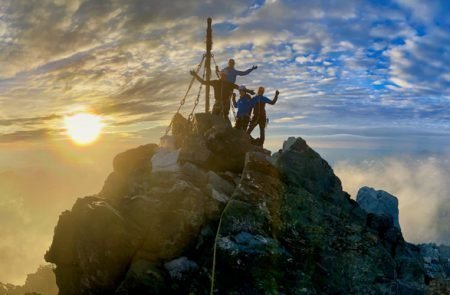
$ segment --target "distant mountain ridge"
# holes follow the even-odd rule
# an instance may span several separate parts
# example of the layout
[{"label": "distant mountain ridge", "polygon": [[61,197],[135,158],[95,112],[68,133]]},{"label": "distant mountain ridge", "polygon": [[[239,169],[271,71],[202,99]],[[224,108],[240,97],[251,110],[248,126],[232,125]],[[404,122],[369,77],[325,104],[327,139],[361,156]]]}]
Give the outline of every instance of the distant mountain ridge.
[{"label": "distant mountain ridge", "polygon": [[58,294],[58,289],[55,283],[55,276],[53,272],[53,267],[50,265],[46,265],[44,266],[40,266],[35,273],[27,275],[27,278],[23,286],[17,286],[10,284],[6,284],[0,283],[0,295],[35,295],[39,294],[44,295],[54,295]]}]

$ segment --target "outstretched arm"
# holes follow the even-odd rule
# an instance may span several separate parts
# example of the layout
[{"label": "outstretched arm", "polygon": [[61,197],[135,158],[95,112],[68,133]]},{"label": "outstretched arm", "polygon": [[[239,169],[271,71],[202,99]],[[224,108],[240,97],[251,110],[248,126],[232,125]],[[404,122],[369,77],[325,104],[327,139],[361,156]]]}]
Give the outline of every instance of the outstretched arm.
[{"label": "outstretched arm", "polygon": [[192,71],[191,69],[190,74],[193,76],[201,83],[205,85],[208,83],[200,77],[193,69]]},{"label": "outstretched arm", "polygon": [[215,68],[216,74],[219,79],[220,77],[220,70],[218,66],[216,64]]},{"label": "outstretched arm", "polygon": [[257,67],[256,65],[254,66],[253,67],[249,69],[244,71],[240,71],[236,70],[236,74],[242,76],[247,75],[254,70],[258,68]]},{"label": "outstretched arm", "polygon": [[277,90],[276,90],[274,99],[273,100],[269,100],[267,103],[272,105],[276,104],[276,103],[278,99],[279,93],[281,93]]},{"label": "outstretched arm", "polygon": [[255,95],[255,91],[254,90],[246,89],[245,92],[252,95]]}]

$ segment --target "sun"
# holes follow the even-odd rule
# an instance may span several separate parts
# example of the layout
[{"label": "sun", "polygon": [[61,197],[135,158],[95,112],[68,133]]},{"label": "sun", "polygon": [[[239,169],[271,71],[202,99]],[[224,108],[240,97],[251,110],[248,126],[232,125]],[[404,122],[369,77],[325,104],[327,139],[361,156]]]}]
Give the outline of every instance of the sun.
[{"label": "sun", "polygon": [[88,145],[92,143],[97,140],[100,135],[103,126],[102,121],[100,116],[88,113],[79,113],[64,118],[65,127],[69,136],[74,143],[78,145]]}]

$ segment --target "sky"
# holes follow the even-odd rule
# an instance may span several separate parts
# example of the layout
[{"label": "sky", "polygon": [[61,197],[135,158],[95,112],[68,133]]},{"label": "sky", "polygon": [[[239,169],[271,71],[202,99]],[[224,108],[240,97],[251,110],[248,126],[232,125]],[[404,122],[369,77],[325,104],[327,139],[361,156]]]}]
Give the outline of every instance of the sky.
[{"label": "sky", "polygon": [[[266,95],[272,98],[277,88],[281,93],[276,106],[267,106],[269,122],[266,146],[275,151],[288,136],[301,136],[332,165],[347,191],[355,196],[359,187],[367,185],[393,193],[400,199],[400,220],[406,239],[413,242],[449,242],[448,231],[442,229],[450,213],[441,211],[450,200],[449,176],[450,142],[450,19],[450,3],[446,1],[395,0],[299,1],[288,0],[214,1],[173,0],[169,2],[148,0],[0,0],[0,176],[0,236],[0,281],[19,283],[42,262],[42,255],[50,243],[54,225],[61,210],[70,208],[76,198],[97,193],[111,169],[112,158],[117,153],[140,144],[158,141],[174,113],[190,81],[189,70],[194,69],[204,53],[206,17],[213,17],[213,53],[218,64],[222,69],[230,57],[236,59],[236,69],[246,69],[256,64],[259,68],[246,77],[238,77],[238,83],[254,89],[261,85],[266,87]],[[64,130],[63,117],[83,111],[93,112],[103,117],[104,132],[95,144],[82,147],[72,144]],[[198,87],[196,83],[181,112],[186,115],[191,112]],[[196,111],[204,111],[202,100]]]}]

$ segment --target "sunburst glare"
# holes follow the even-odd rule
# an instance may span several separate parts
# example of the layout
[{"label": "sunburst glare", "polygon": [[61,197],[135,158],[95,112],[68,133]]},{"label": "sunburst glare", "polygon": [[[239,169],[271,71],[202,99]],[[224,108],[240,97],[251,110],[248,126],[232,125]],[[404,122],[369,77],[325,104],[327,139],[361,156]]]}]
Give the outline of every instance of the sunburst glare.
[{"label": "sunburst glare", "polygon": [[80,113],[73,115],[64,118],[65,127],[70,138],[75,144],[80,145],[88,145],[96,141],[100,135],[103,125],[102,121],[100,116],[88,113]]}]

